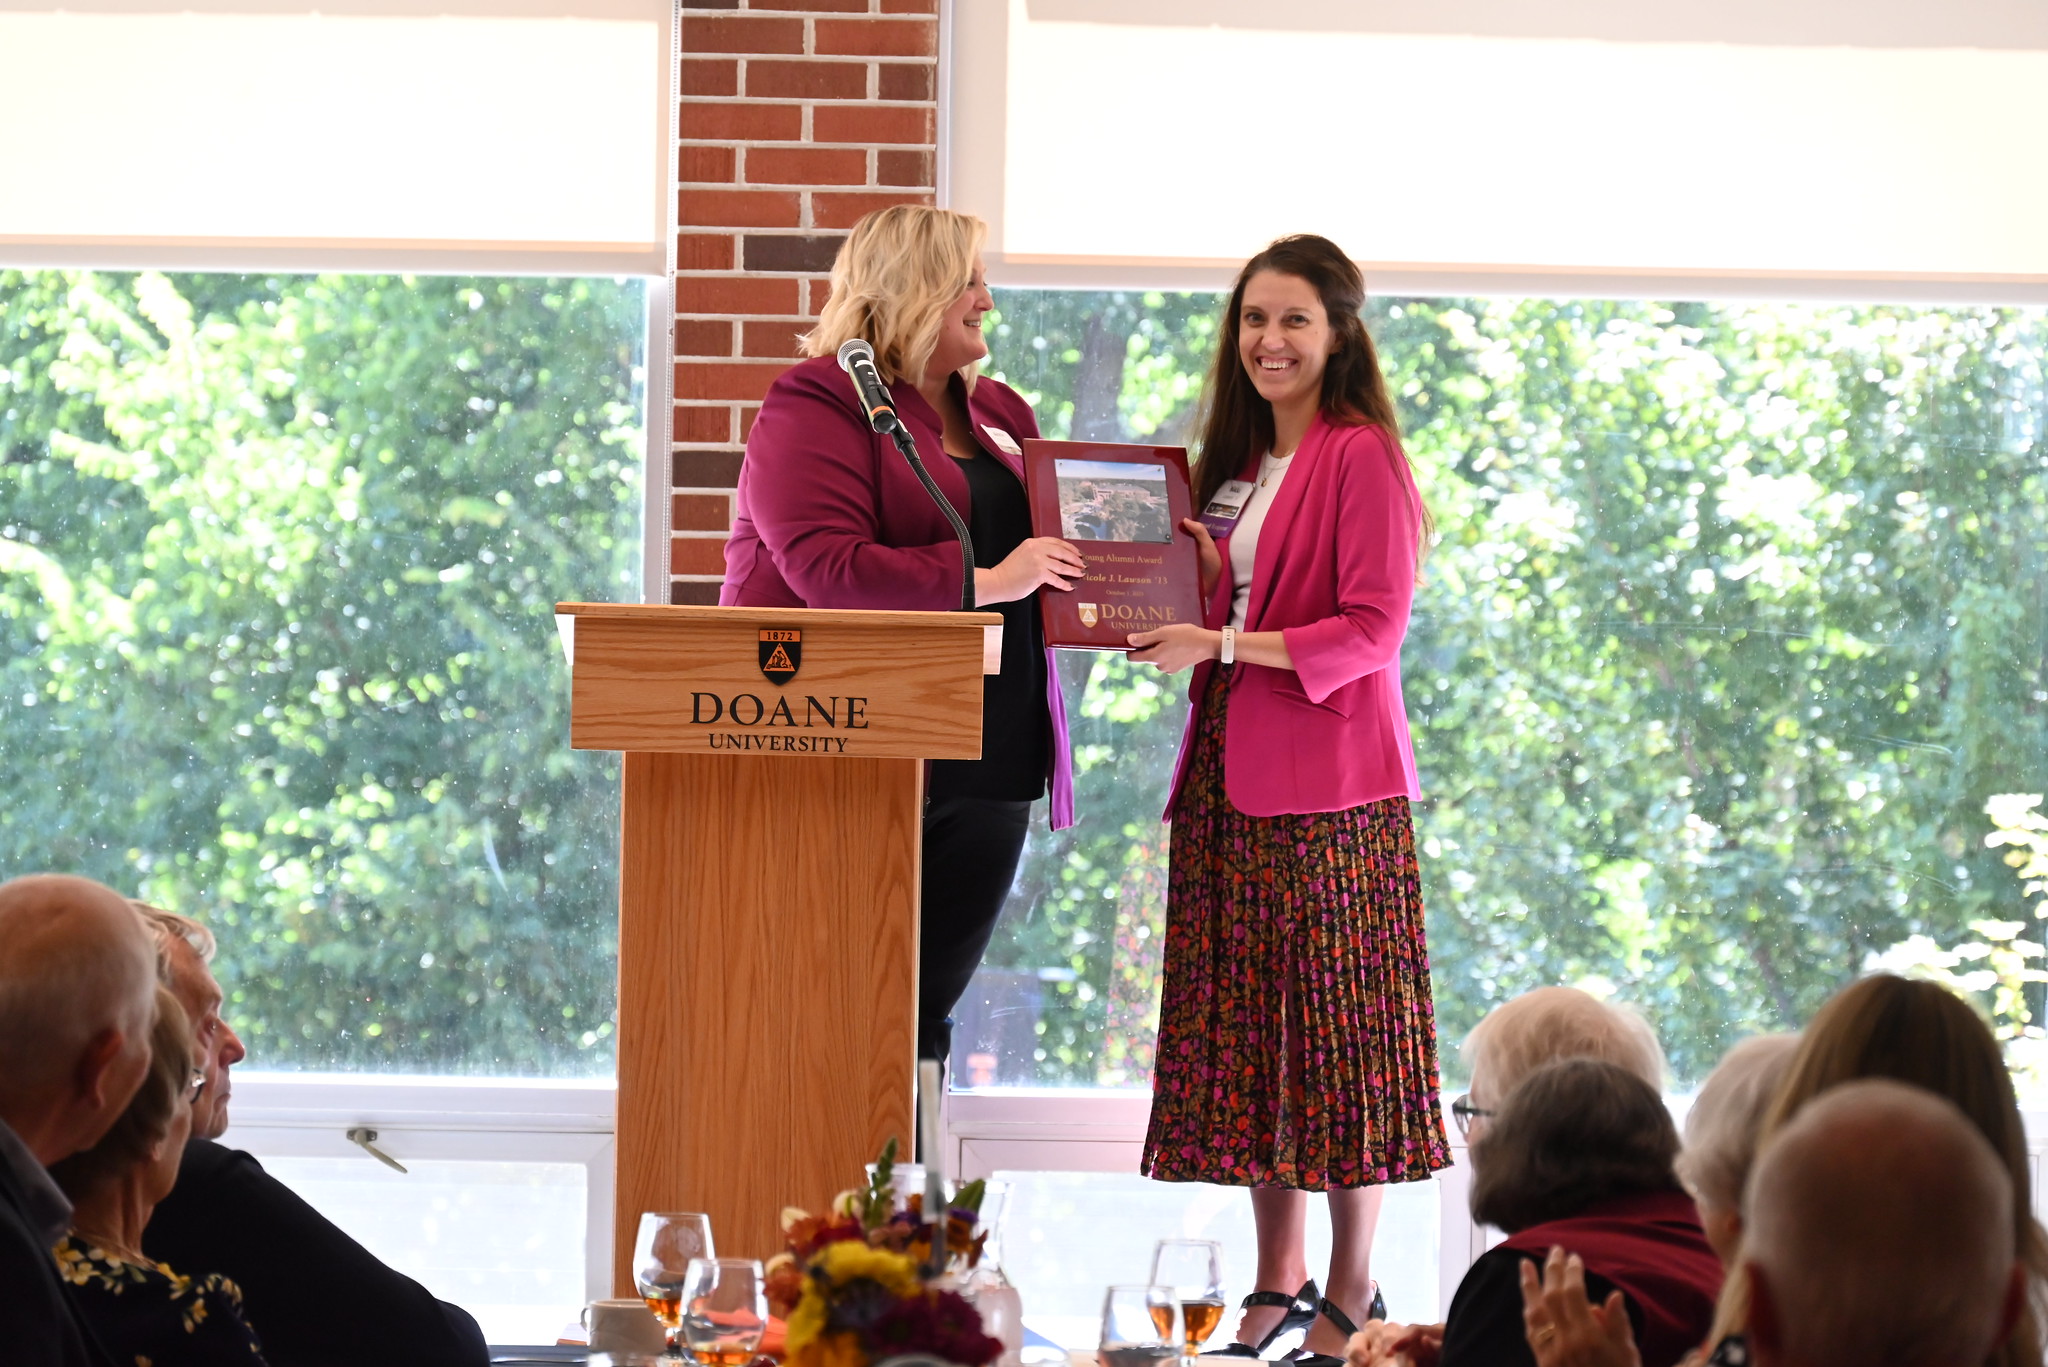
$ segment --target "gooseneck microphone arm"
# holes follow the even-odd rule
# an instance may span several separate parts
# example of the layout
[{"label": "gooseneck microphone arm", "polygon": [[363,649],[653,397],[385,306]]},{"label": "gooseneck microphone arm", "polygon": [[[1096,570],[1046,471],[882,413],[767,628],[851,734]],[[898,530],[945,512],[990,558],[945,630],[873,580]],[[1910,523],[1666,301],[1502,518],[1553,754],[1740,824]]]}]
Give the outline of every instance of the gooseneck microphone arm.
[{"label": "gooseneck microphone arm", "polygon": [[879,375],[870,343],[857,338],[842,344],[837,354],[838,364],[849,374],[870,427],[875,432],[889,436],[908,463],[916,477],[957,535],[962,557],[961,611],[972,611],[977,607],[974,576],[975,560],[971,536],[962,518],[934,481],[921,459],[909,430],[896,413],[891,394]]}]

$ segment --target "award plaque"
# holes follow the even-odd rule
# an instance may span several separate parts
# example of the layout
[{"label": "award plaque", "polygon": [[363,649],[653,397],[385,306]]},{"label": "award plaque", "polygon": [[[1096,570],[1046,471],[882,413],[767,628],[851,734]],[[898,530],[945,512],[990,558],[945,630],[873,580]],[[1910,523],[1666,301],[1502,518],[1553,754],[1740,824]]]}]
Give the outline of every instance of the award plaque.
[{"label": "award plaque", "polygon": [[1055,648],[1125,651],[1130,634],[1177,622],[1201,624],[1203,615],[1195,541],[1179,524],[1193,515],[1185,448],[1033,439],[1022,443],[1034,535],[1060,538],[1076,545],[1088,569],[1070,590],[1041,589],[1038,594],[1047,643]]}]

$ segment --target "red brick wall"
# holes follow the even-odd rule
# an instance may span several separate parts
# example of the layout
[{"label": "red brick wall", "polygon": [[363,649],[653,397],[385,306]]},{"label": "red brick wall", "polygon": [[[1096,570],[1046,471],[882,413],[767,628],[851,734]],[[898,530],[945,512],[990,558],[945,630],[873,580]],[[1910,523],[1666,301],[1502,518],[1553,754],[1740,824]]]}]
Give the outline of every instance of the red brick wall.
[{"label": "red brick wall", "polygon": [[898,203],[933,203],[935,181],[938,0],[686,0],[682,11],[674,394],[672,602],[715,603],[734,486],[747,429],[769,384],[795,356],[795,337],[810,326],[827,292],[829,268],[848,226],[871,209]]}]

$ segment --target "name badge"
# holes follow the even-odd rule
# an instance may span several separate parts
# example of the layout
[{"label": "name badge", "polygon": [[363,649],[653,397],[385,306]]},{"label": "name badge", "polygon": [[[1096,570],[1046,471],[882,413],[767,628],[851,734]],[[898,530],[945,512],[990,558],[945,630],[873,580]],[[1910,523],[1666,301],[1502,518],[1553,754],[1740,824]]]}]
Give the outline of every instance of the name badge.
[{"label": "name badge", "polygon": [[996,426],[984,424],[981,429],[998,449],[1009,455],[1022,458],[1021,448],[1011,435]]},{"label": "name badge", "polygon": [[1246,480],[1229,480],[1220,487],[1202,513],[1199,520],[1210,532],[1213,538],[1230,534],[1254,488],[1253,482]]}]

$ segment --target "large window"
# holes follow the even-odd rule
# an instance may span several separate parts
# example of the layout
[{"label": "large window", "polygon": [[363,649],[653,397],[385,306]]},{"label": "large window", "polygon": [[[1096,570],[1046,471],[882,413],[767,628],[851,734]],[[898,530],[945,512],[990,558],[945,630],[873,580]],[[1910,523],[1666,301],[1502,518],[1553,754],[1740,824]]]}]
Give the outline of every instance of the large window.
[{"label": "large window", "polygon": [[[2048,311],[2025,309],[1392,299],[1375,302],[1371,321],[1441,538],[1425,565],[1403,664],[1424,795],[1417,807],[1444,1068],[1457,1076],[1456,1044],[1489,1005],[1542,983],[1576,983],[1641,1004],[1660,1026],[1680,1085],[1696,1080],[1745,1032],[1798,1027],[1830,992],[1884,954],[1896,963],[1959,948],[1993,1007],[1991,963],[2024,963],[2040,933],[2014,873],[1986,843],[1988,798],[2048,783]],[[1185,709],[1178,686],[1112,656],[1074,656],[1063,670],[1075,712],[1082,824],[1056,836],[1040,827],[963,1023],[961,1073],[966,1084],[1144,1087],[1156,1010],[1166,831],[1157,820]],[[1000,290],[991,368],[1031,398],[1047,435],[1185,441],[1214,331],[1216,296]]]},{"label": "large window", "polygon": [[640,556],[644,289],[640,280],[181,275],[0,272],[0,783],[0,869],[75,871],[204,920],[219,934],[229,1017],[250,1046],[250,1068],[523,1075],[609,1075],[615,974],[617,757],[569,752],[566,677],[550,611],[557,599],[637,599]]}]

